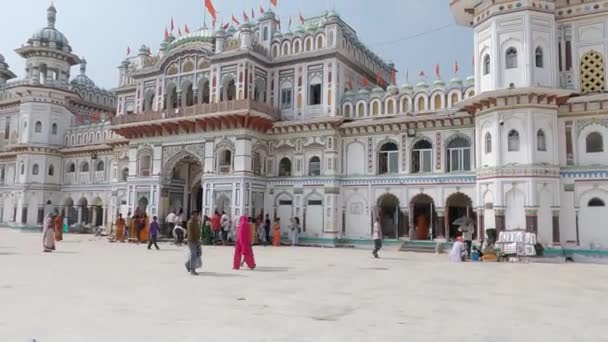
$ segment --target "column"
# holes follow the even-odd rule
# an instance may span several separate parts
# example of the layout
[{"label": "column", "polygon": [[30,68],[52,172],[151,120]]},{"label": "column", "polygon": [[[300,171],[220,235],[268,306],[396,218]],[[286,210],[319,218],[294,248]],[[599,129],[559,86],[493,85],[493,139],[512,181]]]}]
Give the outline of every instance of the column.
[{"label": "column", "polygon": [[525,209],[526,215],[526,231],[531,233],[538,234],[538,209],[536,208],[527,208]]},{"label": "column", "polygon": [[504,209],[500,208],[494,208],[495,212],[496,228],[497,239],[500,232],[505,231],[505,222]]},{"label": "column", "polygon": [[446,240],[449,235],[449,232],[445,230],[450,228],[448,227],[450,226],[446,227],[445,222],[445,212],[444,208],[436,208],[437,222],[437,226],[434,233],[436,238],[446,238]]},{"label": "column", "polygon": [[83,206],[79,205],[77,211],[78,209],[77,222],[78,224],[82,224],[82,218],[83,210]]},{"label": "column", "polygon": [[477,214],[477,221],[478,226],[477,231],[477,240],[480,241],[485,240],[485,232],[484,217],[483,212],[484,214],[484,208],[479,208]]},{"label": "column", "polygon": [[579,207],[575,207],[576,218],[575,219],[576,237],[576,241],[578,247],[580,245],[580,241],[579,226],[579,215],[580,209]]},{"label": "column", "polygon": [[403,232],[407,233],[409,237],[410,232],[410,228],[409,209],[408,207],[401,207],[401,209],[403,217]]},{"label": "column", "polygon": [[107,207],[103,207],[102,210],[102,224],[105,228],[106,227],[107,221]]},{"label": "column", "polygon": [[199,103],[199,89],[197,88],[193,88],[193,101],[194,105],[198,105]]},{"label": "column", "polygon": [[179,88],[176,94],[177,94],[177,108],[180,108],[185,107],[182,102],[182,92]]},{"label": "column", "polygon": [[552,234],[553,238],[552,239],[553,245],[558,246],[561,244],[560,234],[559,219],[559,208],[553,208],[552,213]]},{"label": "column", "polygon": [[97,206],[91,206],[89,209],[89,214],[91,211],[93,212],[92,217],[93,218],[89,221],[94,227],[97,226],[97,215],[98,209],[97,211]]}]

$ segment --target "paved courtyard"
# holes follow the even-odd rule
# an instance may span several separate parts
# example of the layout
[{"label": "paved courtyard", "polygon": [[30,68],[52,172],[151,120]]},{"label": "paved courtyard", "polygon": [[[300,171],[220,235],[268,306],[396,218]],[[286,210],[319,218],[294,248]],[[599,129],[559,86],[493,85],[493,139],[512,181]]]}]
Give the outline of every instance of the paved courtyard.
[{"label": "paved courtyard", "polygon": [[232,249],[227,247],[204,247],[204,269],[200,276],[192,277],[184,270],[185,249],[161,243],[161,251],[147,251],[143,245],[111,244],[99,237],[67,235],[54,254],[42,254],[40,234],[0,229],[0,341],[23,342],[36,338],[38,342],[99,341],[161,341],[165,342],[210,341],[328,341],[608,341],[605,325],[608,320],[608,267],[599,265],[577,264],[517,264],[447,263],[445,255],[423,255],[384,251],[382,259],[374,260],[368,250],[338,249],[255,247],[258,270],[231,271]]}]

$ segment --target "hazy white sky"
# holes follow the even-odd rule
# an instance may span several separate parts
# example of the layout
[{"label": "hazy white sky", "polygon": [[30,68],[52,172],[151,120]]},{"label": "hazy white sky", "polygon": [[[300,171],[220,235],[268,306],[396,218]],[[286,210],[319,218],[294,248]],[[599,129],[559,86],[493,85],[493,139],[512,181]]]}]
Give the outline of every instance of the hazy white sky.
[{"label": "hazy white sky", "polygon": [[[448,0],[279,0],[278,12],[285,30],[288,16],[293,16],[294,29],[300,10],[305,17],[317,15],[328,9],[333,9],[356,30],[360,38],[371,49],[386,60],[394,62],[399,71],[397,83],[404,83],[407,68],[411,84],[415,83],[419,72],[423,69],[429,78],[434,79],[435,64],[440,63],[443,80],[452,79],[454,61],[459,60],[461,79],[471,74],[472,66],[472,30],[455,25],[449,9]],[[204,12],[203,0],[54,0],[58,13],[57,28],[66,35],[75,53],[86,58],[88,62],[88,74],[100,87],[113,88],[117,83],[117,67],[126,54],[127,46],[136,52],[142,44],[151,45],[153,51],[157,51],[164,36],[164,30],[173,15],[176,24],[183,28],[185,23],[193,30],[203,25]],[[4,55],[12,70],[20,77],[24,74],[24,63],[13,50],[24,44],[33,33],[46,25],[46,10],[50,4],[49,0],[6,1],[2,6],[4,14],[0,24],[0,54]],[[250,15],[252,7],[259,13],[259,6],[269,7],[269,0],[212,0],[216,8],[227,22],[232,12],[241,19],[243,9]],[[72,73],[77,75],[77,67]]]}]

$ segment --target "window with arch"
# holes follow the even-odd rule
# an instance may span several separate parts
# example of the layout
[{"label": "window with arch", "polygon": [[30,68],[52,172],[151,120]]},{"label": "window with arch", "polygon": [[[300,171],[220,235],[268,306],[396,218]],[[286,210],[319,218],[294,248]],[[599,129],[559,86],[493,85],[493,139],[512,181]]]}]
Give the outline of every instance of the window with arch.
[{"label": "window with arch", "polygon": [[457,93],[453,93],[451,96],[451,106],[454,107],[459,101],[458,95]]},{"label": "window with arch", "polygon": [[510,47],[506,50],[505,55],[505,61],[506,69],[510,69],[517,68],[518,66],[518,54],[517,50],[513,47]]},{"label": "window with arch", "polygon": [[395,114],[395,102],[393,100],[389,100],[388,102],[387,100],[387,111],[386,109],[387,114]]},{"label": "window with arch", "polygon": [[68,172],[68,173],[72,173],[76,172],[75,164],[74,163],[70,163],[67,168]]},{"label": "window with arch", "polygon": [[535,49],[535,66],[538,68],[543,68],[544,66],[544,60],[543,51],[541,47],[540,46]]},{"label": "window with arch", "polygon": [[508,151],[511,152],[516,152],[520,150],[520,138],[519,133],[515,130],[511,130],[508,134]]},{"label": "window with arch", "polygon": [[56,135],[57,133],[58,127],[56,123],[53,123],[51,127],[51,134]]},{"label": "window with arch", "polygon": [[581,93],[602,92],[605,90],[605,68],[603,55],[597,51],[591,50],[583,55],[581,58],[580,67]]},{"label": "window with arch", "polygon": [[39,166],[38,164],[34,164],[32,168],[32,175],[39,175]]},{"label": "window with arch", "polygon": [[359,103],[357,107],[357,117],[361,117],[365,116],[365,107],[364,103]]},{"label": "window with arch", "polygon": [[429,141],[425,140],[420,140],[413,146],[412,153],[412,166],[411,173],[432,172],[432,145]]},{"label": "window with arch", "polygon": [[586,138],[586,152],[589,153],[597,153],[602,152],[604,151],[603,144],[603,136],[598,132],[593,132],[589,134],[588,134]]},{"label": "window with arch", "polygon": [[52,163],[50,166],[49,164],[48,172],[48,176],[54,176],[54,166]]},{"label": "window with arch", "polygon": [[253,171],[254,175],[262,175],[262,163],[263,165],[262,158],[260,152],[254,152],[253,157]]},{"label": "window with arch", "polygon": [[128,178],[129,174],[129,170],[128,168],[124,168],[121,173],[121,180],[122,182],[126,182]]},{"label": "window with arch", "polygon": [[81,163],[80,168],[80,172],[89,172],[89,163],[85,161]]},{"label": "window with arch", "polygon": [[37,133],[41,133],[42,129],[42,123],[39,121],[38,120],[35,124],[35,132]]},{"label": "window with arch", "polygon": [[274,58],[278,57],[278,53],[279,49],[278,45],[274,45],[272,49],[272,57]]},{"label": "window with arch", "polygon": [[292,167],[290,159],[286,157],[285,157],[280,160],[279,167],[279,177],[290,177],[292,172]]},{"label": "window with arch", "polygon": [[320,176],[321,174],[321,161],[319,157],[318,156],[314,156],[309,160],[308,171],[309,176]]},{"label": "window with arch", "polygon": [[449,143],[447,149],[447,160],[448,172],[463,171],[467,171],[471,170],[471,149],[470,144],[468,140],[462,137],[458,137]]},{"label": "window with arch", "polygon": [[351,115],[351,106],[349,105],[345,105],[344,108],[344,116],[346,117],[350,117]]},{"label": "window with arch", "polygon": [[312,51],[312,38],[307,38],[305,41],[305,51],[307,52]]},{"label": "window with arch", "polygon": [[588,207],[605,207],[605,203],[602,199],[598,198],[592,198],[588,203]]},{"label": "window with arch", "polygon": [[379,107],[379,103],[378,101],[374,101],[372,104],[372,115],[376,116],[379,115],[380,112]]},{"label": "window with arch", "polygon": [[232,151],[228,149],[224,149],[226,150],[222,150],[219,154],[218,169],[219,173],[225,174],[231,172],[232,162]]},{"label": "window with arch", "polygon": [[104,171],[104,162],[102,161],[98,161],[96,165],[96,171]]},{"label": "window with arch", "polygon": [[407,98],[403,98],[401,102],[401,111],[402,113],[406,113],[409,112],[410,108],[409,107],[409,99]]},{"label": "window with arch", "polygon": [[489,132],[485,134],[485,153],[487,154],[492,153],[492,137],[490,133]]},{"label": "window with arch", "polygon": [[25,166],[23,162],[21,162],[20,173],[22,175],[26,174],[25,173]]},{"label": "window with arch", "polygon": [[263,40],[265,41],[269,39],[269,30],[267,26],[265,26],[263,30]]},{"label": "window with arch", "polygon": [[441,95],[435,95],[434,100],[434,109],[436,110],[440,110],[442,107],[442,102]]},{"label": "window with arch", "polygon": [[490,63],[491,61],[489,53],[483,56],[483,75],[489,75],[490,73],[490,67],[491,67]]},{"label": "window with arch", "polygon": [[300,53],[301,48],[301,44],[299,40],[296,40],[293,45],[293,53],[296,54]]},{"label": "window with arch", "polygon": [[282,49],[282,56],[286,56],[289,55],[289,47],[288,43],[284,43]]},{"label": "window with arch", "polygon": [[398,173],[398,160],[399,152],[398,147],[395,143],[389,142],[382,145],[378,153],[378,174],[393,174]]},{"label": "window with arch", "polygon": [[318,36],[317,39],[316,48],[319,49],[323,49],[324,47],[324,41],[322,36]]},{"label": "window with arch", "polygon": [[150,154],[144,154],[140,156],[138,166],[139,166],[138,175],[143,177],[147,177],[151,175],[152,160]]},{"label": "window with arch", "polygon": [[418,99],[417,103],[418,105],[418,111],[423,112],[421,111],[426,111],[426,102],[424,97],[422,96],[421,95]]},{"label": "window with arch", "polygon": [[544,131],[541,129],[540,128],[537,132],[537,151],[547,151],[546,142],[546,137]]},{"label": "window with arch", "polygon": [[224,83],[222,87],[221,96],[221,101],[232,101],[236,99],[236,87],[235,80],[231,78],[229,79],[224,81]]}]

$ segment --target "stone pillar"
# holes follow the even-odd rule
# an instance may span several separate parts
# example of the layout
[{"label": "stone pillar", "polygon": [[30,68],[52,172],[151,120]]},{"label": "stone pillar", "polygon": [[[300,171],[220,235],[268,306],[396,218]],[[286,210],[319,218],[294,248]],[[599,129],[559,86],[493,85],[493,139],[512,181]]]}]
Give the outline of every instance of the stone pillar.
[{"label": "stone pillar", "polygon": [[177,101],[177,108],[180,108],[185,107],[182,102],[182,94],[181,89],[178,89],[177,93],[176,91]]},{"label": "stone pillar", "polygon": [[198,105],[199,103],[199,92],[198,88],[193,88],[193,103],[194,105]]},{"label": "stone pillar", "polygon": [[483,209],[482,209],[478,211],[478,221],[477,240],[480,241],[485,240],[485,227],[484,220]]},{"label": "stone pillar", "polygon": [[527,208],[525,209],[526,215],[526,231],[531,233],[538,234],[538,209],[536,208]]},{"label": "stone pillar", "polygon": [[558,246],[561,244],[560,230],[559,223],[559,208],[553,208],[552,213],[552,239],[553,245]]},{"label": "stone pillar", "polygon": [[442,208],[436,208],[436,214],[437,226],[434,232],[433,232],[436,238],[446,238],[446,240],[450,233],[445,230],[450,228],[445,226],[445,210]]},{"label": "stone pillar", "polygon": [[401,207],[401,209],[403,216],[403,231],[409,236],[411,227],[410,225],[409,212],[409,208],[405,207]]},{"label": "stone pillar", "polygon": [[576,237],[576,241],[578,247],[580,244],[579,225],[579,213],[580,209],[579,207],[575,207],[575,214],[576,212],[575,221]]},{"label": "stone pillar", "polygon": [[82,224],[83,208],[83,206],[79,205],[77,211],[78,209],[77,222],[78,224]]},{"label": "stone pillar", "polygon": [[107,223],[107,209],[108,209],[107,207],[103,207],[102,212],[102,225],[105,227]]},{"label": "stone pillar", "polygon": [[97,226],[97,215],[98,209],[97,211],[97,206],[91,206],[89,209],[89,214],[91,211],[93,212],[90,218],[91,218],[90,222],[93,226]]},{"label": "stone pillar", "polygon": [[500,232],[505,231],[506,227],[505,226],[505,222],[504,209],[500,208],[501,209],[495,208],[495,217],[496,223],[497,239]]}]

